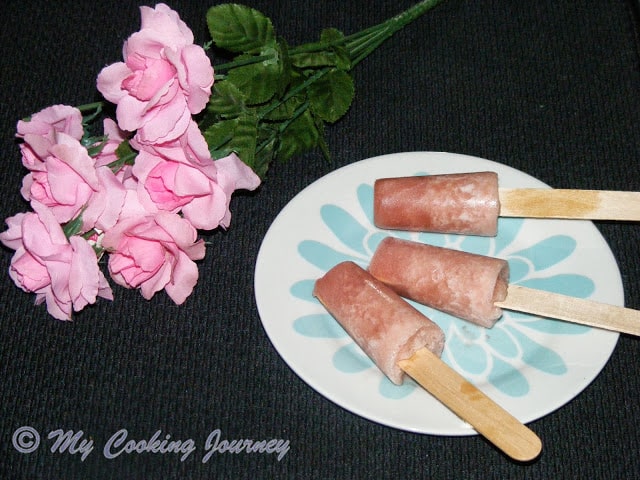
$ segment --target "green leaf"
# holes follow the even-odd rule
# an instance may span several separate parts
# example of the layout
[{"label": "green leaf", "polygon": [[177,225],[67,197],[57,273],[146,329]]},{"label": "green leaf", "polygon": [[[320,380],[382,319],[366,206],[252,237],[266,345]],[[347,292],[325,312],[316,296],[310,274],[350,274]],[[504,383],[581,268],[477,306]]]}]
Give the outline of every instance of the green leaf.
[{"label": "green leaf", "polygon": [[254,159],[252,168],[258,176],[264,179],[270,164],[275,158],[276,152],[275,146],[277,143],[276,137],[272,137],[264,141],[257,150]]},{"label": "green leaf", "polygon": [[335,65],[338,69],[348,71],[351,69],[351,61],[349,53],[345,45],[341,43],[344,39],[344,35],[340,30],[333,28],[326,28],[321,33],[321,41],[335,44],[331,48],[336,60]]},{"label": "green leaf", "polygon": [[137,156],[138,152],[131,147],[128,140],[123,140],[118,146],[115,152],[118,160],[113,161],[107,166],[113,171],[111,172],[117,173],[120,169],[126,165],[133,165]]},{"label": "green leaf", "polygon": [[335,28],[326,28],[321,31],[320,40],[324,43],[333,43],[340,42],[344,40],[344,34],[339,30]]},{"label": "green leaf", "polygon": [[329,147],[324,137],[325,133],[325,124],[322,119],[318,117],[314,117],[315,124],[318,131],[318,135],[317,146],[322,153],[324,158],[329,161],[331,160],[331,155]]},{"label": "green leaf", "polygon": [[254,114],[248,113],[244,113],[236,119],[237,124],[232,142],[235,151],[242,161],[254,169],[254,160],[256,148],[258,123],[258,119]]},{"label": "green leaf", "polygon": [[90,157],[94,158],[100,154],[106,145],[107,141],[107,136],[102,135],[97,137],[86,136],[81,139],[81,144],[86,148],[88,153]]},{"label": "green leaf", "polygon": [[208,145],[210,151],[213,158],[221,158],[226,156],[233,152],[232,142],[237,124],[237,119],[230,119],[217,122],[213,124],[203,131],[203,135]]},{"label": "green leaf", "polygon": [[218,115],[223,118],[228,118],[237,117],[244,109],[244,105],[245,95],[232,82],[223,80],[215,83],[212,93],[207,106],[207,112]]},{"label": "green leaf", "polygon": [[278,78],[278,84],[276,92],[276,96],[282,97],[287,90],[294,76],[294,72],[292,70],[292,66],[289,54],[289,47],[287,43],[284,39],[278,39],[276,46],[277,48],[277,53],[279,62],[280,74]]},{"label": "green leaf", "polygon": [[270,121],[282,121],[290,119],[294,113],[305,101],[305,95],[296,95],[283,102],[280,98],[275,98],[270,104],[265,107],[269,108],[272,104],[276,108],[270,109],[269,114],[264,117],[265,120]]},{"label": "green leaf", "polygon": [[291,55],[291,63],[296,67],[304,69],[305,68],[316,68],[328,66],[336,66],[337,60],[335,53],[330,51],[328,52],[323,51],[319,52],[301,53]]},{"label": "green leaf", "polygon": [[[270,47],[264,52],[270,54],[275,54],[273,59],[257,63],[234,68],[230,69],[225,80],[232,83],[244,94],[245,100],[248,105],[254,105],[264,103],[270,100],[274,95],[280,86],[280,77],[282,73],[282,65],[279,60],[279,56],[275,47]],[[245,56],[240,56],[237,58],[242,58]]]},{"label": "green leaf", "polygon": [[82,226],[83,225],[82,214],[86,206],[77,216],[66,223],[61,227],[67,239],[81,232]]},{"label": "green leaf", "polygon": [[320,137],[320,133],[316,127],[314,120],[309,110],[305,110],[299,117],[292,121],[282,133],[280,137],[280,141],[277,153],[278,160],[285,161],[294,156],[305,152],[314,148],[318,145],[318,140]]},{"label": "green leaf", "polygon": [[217,122],[206,129],[203,134],[213,158],[216,159],[226,156],[233,152],[237,154],[243,162],[255,170],[254,163],[258,133],[258,120],[256,115],[250,112],[244,112],[236,118]]},{"label": "green leaf", "polygon": [[274,43],[274,30],[271,20],[255,9],[242,5],[229,3],[212,7],[207,11],[206,20],[211,37],[214,43],[219,47],[233,52],[254,53]]},{"label": "green leaf", "polygon": [[136,154],[136,152],[130,145],[129,141],[125,140],[119,144],[115,151],[116,155],[119,159],[127,159]]},{"label": "green leaf", "polygon": [[355,90],[352,78],[347,72],[340,70],[333,69],[317,81],[308,87],[308,95],[313,113],[329,123],[333,123],[343,116],[348,110],[352,102],[354,96]]},{"label": "green leaf", "polygon": [[292,49],[291,58],[291,62],[294,66],[302,69],[311,68],[317,68],[330,66],[343,70],[349,70],[351,66],[350,57],[347,49],[344,44],[344,35],[338,30],[334,28],[322,30],[321,36],[321,40],[318,42],[306,44],[300,47]]}]

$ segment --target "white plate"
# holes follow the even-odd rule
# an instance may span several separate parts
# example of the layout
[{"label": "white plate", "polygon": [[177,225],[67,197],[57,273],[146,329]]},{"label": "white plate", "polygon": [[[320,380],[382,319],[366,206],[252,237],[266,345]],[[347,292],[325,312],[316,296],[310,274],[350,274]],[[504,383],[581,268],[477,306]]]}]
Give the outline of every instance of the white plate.
[{"label": "white plate", "polygon": [[[624,300],[622,281],[613,254],[593,223],[587,221],[499,219],[499,232],[496,238],[383,231],[372,225],[372,185],[376,178],[399,176],[492,170],[499,174],[500,187],[548,187],[531,176],[504,165],[474,157],[446,153],[414,152],[385,155],[357,162],[337,170],[311,184],[290,201],[274,221],[261,244],[255,271],[255,294],[259,313],[266,333],[285,362],[313,389],[347,410],[378,423],[413,432],[444,435],[472,435],[476,432],[410,379],[398,388],[388,381],[311,295],[313,282],[339,261],[350,259],[366,267],[379,240],[387,234],[508,259],[511,269],[511,282],[623,306]],[[548,414],[577,396],[598,374],[608,360],[618,340],[619,334],[508,311],[490,331],[436,311],[415,305],[444,329],[447,340],[442,358],[525,424]]]}]

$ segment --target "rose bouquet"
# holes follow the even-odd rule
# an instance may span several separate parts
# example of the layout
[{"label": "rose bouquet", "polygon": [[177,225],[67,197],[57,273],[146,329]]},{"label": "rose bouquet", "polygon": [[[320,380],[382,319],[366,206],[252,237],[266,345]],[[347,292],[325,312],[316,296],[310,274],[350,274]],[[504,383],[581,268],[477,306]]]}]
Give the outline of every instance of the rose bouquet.
[{"label": "rose bouquet", "polygon": [[[97,89],[115,108],[115,120],[105,115],[103,102],[81,106],[53,105],[17,123],[22,164],[27,170],[20,192],[32,209],[6,219],[8,228],[0,234],[0,241],[14,252],[8,272],[19,289],[36,294],[36,305],[45,302],[49,313],[59,320],[71,320],[72,314],[102,298],[113,300],[113,292],[99,264],[104,257],[111,280],[122,287],[139,289],[146,300],[163,289],[176,304],[182,304],[192,292],[198,278],[197,262],[205,257],[205,245],[197,231],[229,227],[231,194],[238,189],[255,190],[274,159],[286,160],[306,150],[318,147],[329,156],[323,137],[324,124],[336,122],[349,108],[355,91],[349,71],[387,38],[440,1],[426,0],[381,24],[348,36],[334,29],[323,30],[319,41],[292,48],[276,36],[271,21],[255,9],[235,4],[220,4],[207,11],[207,23],[213,41],[199,47],[189,27],[165,4],[141,8],[141,28],[124,42],[123,61],[106,66],[97,77]],[[238,55],[229,62],[213,66],[207,51],[213,46]]]}]

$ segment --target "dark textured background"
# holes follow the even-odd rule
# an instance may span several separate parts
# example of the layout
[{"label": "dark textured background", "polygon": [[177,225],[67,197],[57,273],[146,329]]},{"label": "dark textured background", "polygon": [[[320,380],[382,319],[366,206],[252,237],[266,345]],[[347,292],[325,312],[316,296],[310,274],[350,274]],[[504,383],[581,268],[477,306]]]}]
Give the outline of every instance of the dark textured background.
[{"label": "dark textured background", "polygon": [[[233,220],[229,231],[210,234],[206,259],[200,263],[201,281],[185,305],[176,308],[163,292],[146,303],[137,292],[115,287],[116,302],[100,301],[77,316],[75,323],[56,322],[3,274],[0,282],[0,478],[85,479],[120,478],[338,479],[375,478],[631,478],[640,475],[640,377],[640,343],[623,335],[607,366],[587,389],[567,405],[530,425],[544,441],[544,454],[531,465],[514,464],[479,437],[447,438],[407,433],[372,423],[345,411],[312,390],[286,366],[268,340],[261,325],[253,295],[253,269],[260,242],[277,213],[301,189],[333,169],[361,159],[397,151],[432,150],[469,154],[509,164],[555,187],[640,190],[639,147],[640,92],[639,25],[634,2],[621,0],[494,0],[449,0],[404,30],[367,59],[355,70],[356,100],[347,116],[327,132],[334,163],[313,152],[272,168],[258,193],[237,195],[232,202]],[[23,171],[14,135],[16,120],[54,103],[81,104],[97,99],[94,80],[101,67],[121,59],[121,44],[139,25],[138,1],[45,1],[5,0],[0,8],[0,170],[3,219],[27,208],[18,194]],[[271,16],[278,32],[291,44],[313,40],[322,27],[334,26],[349,33],[379,22],[411,5],[411,0],[262,0],[245,2]],[[158,428],[175,439],[193,438],[200,447],[211,430],[220,428],[224,438],[289,438],[292,450],[279,462],[271,455],[215,455],[203,465],[197,452],[183,463],[174,455],[125,455],[113,460],[104,459],[99,445],[122,427],[135,439],[149,438]],[[96,450],[83,461],[77,456],[49,452],[46,441],[35,454],[20,454],[11,446],[11,434],[21,425],[31,425],[44,434],[57,428],[79,430],[96,441]],[[640,226],[598,222],[620,265],[628,307],[640,308]],[[211,0],[171,2],[201,43],[208,39],[204,17]],[[0,269],[6,273],[12,253],[5,249],[0,256]]]}]

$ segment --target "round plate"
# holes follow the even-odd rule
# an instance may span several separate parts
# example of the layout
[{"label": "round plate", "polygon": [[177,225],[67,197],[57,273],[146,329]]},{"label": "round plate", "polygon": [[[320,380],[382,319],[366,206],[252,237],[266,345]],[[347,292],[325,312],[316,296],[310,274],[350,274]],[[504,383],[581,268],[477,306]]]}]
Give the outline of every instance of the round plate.
[{"label": "round plate", "polygon": [[[311,294],[315,280],[340,261],[351,260],[366,267],[379,241],[387,235],[503,258],[509,261],[512,283],[623,306],[624,300],[621,276],[608,245],[593,224],[589,221],[499,218],[498,236],[490,238],[470,236],[384,231],[373,226],[373,183],[377,178],[416,175],[484,171],[497,171],[501,187],[549,187],[527,174],[498,163],[464,155],[430,152],[414,152],[385,155],[350,164],[317,180],[292,199],[273,222],[261,245],[255,271],[255,294],[259,313],[266,333],[285,362],[313,389],[347,410],[378,423],[413,432],[444,435],[473,435],[475,431],[409,378],[400,386],[393,385],[373,364]],[[442,359],[523,422],[530,422],[550,413],[575,397],[595,378],[611,356],[619,334],[570,323],[507,311],[492,329],[482,328],[412,302],[417,308],[443,328],[447,339]]]}]

